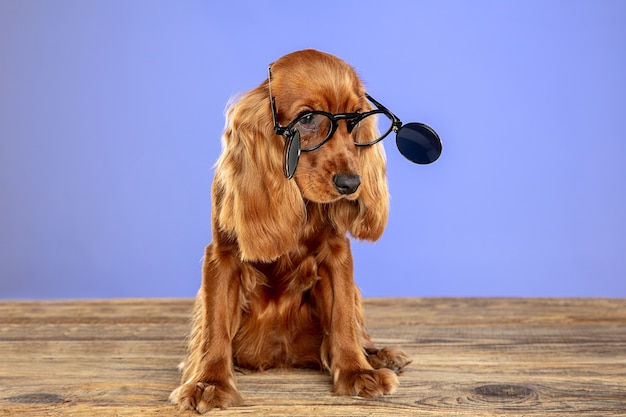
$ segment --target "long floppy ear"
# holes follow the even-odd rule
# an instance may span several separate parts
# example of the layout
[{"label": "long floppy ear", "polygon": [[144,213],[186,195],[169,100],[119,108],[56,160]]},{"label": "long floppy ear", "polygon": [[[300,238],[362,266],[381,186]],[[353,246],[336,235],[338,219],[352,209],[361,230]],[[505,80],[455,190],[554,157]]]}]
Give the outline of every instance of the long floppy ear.
[{"label": "long floppy ear", "polygon": [[221,201],[214,201],[213,226],[237,241],[242,261],[258,261],[267,262],[275,259],[295,246],[306,215],[304,203],[296,183],[285,178],[282,166],[283,140],[274,133],[271,110],[266,81],[258,87],[248,92],[232,105],[227,112],[227,123],[223,137],[223,150],[216,167],[213,196]]},{"label": "long floppy ear", "polygon": [[389,196],[386,177],[386,158],[382,142],[377,143],[377,144],[359,149],[359,157],[361,161],[362,172],[361,173],[361,188],[358,200],[358,212],[356,216],[349,227],[350,234],[355,238],[372,241],[379,239],[383,232],[387,223],[389,208]]}]

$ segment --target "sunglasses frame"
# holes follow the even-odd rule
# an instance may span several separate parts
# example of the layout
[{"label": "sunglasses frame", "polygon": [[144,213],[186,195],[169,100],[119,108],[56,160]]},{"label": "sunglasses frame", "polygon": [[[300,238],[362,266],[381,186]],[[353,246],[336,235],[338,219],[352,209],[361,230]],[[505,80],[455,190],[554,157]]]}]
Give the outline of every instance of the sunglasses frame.
[{"label": "sunglasses frame", "polygon": [[[379,102],[366,93],[365,97],[377,108],[364,113],[344,113],[334,114],[315,110],[302,113],[286,126],[281,126],[278,120],[278,114],[276,104],[271,89],[271,65],[268,69],[268,88],[275,133],[285,139],[283,166],[284,175],[288,180],[294,177],[301,151],[306,152],[318,149],[331,138],[337,129],[339,120],[347,120],[349,134],[361,120],[373,114],[382,114],[391,119],[392,124],[388,131],[373,141],[366,143],[360,143],[354,142],[356,146],[371,146],[381,141],[389,135],[392,131],[396,133],[396,143],[401,154],[410,161],[419,164],[430,164],[438,159],[442,150],[441,140],[436,132],[430,127],[422,123],[413,122],[403,125],[400,119]],[[302,149],[299,129],[293,127],[302,119],[315,114],[323,115],[331,120],[331,127],[325,139],[314,146]],[[401,135],[401,131],[409,133]]]},{"label": "sunglasses frame", "polygon": [[307,152],[315,150],[319,148],[332,138],[338,127],[338,120],[347,120],[349,134],[357,126],[360,121],[369,116],[376,114],[382,114],[389,118],[392,122],[391,126],[384,134],[372,141],[365,143],[360,143],[354,142],[356,146],[370,146],[386,138],[392,131],[396,133],[402,125],[401,120],[384,106],[366,93],[365,95],[368,100],[378,108],[367,112],[345,113],[333,114],[323,111],[315,110],[302,113],[286,126],[281,126],[278,120],[278,114],[274,98],[271,91],[271,67],[268,67],[268,85],[269,95],[273,118],[275,134],[283,136],[286,139],[292,138],[295,134],[296,129],[293,127],[303,118],[317,114],[324,116],[331,120],[331,127],[326,137],[321,141],[315,145],[307,148],[301,148],[301,152]]}]

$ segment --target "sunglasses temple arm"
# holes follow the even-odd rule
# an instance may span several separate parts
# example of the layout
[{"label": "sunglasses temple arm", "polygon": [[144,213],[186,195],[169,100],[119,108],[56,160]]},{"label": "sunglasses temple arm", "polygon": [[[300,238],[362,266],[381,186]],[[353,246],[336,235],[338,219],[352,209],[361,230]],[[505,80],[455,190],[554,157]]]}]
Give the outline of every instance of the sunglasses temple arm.
[{"label": "sunglasses temple arm", "polygon": [[398,130],[402,125],[402,123],[400,119],[392,112],[383,105],[368,94],[366,93],[365,95],[367,99],[379,108],[379,109],[384,111],[391,115],[393,119],[393,128],[394,132],[397,132]]},{"label": "sunglasses temple arm", "polygon": [[271,107],[275,133],[279,135],[285,135],[286,129],[280,126],[278,122],[278,118],[277,111],[274,98],[272,94],[271,85],[271,66],[268,66],[268,89]]}]

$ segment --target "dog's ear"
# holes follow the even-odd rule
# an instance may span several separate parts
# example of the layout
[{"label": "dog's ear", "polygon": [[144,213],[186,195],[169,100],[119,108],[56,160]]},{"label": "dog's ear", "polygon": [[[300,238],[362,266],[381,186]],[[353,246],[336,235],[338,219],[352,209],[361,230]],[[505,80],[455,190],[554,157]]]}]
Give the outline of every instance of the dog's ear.
[{"label": "dog's ear", "polygon": [[214,201],[213,226],[237,240],[240,251],[240,258],[244,261],[271,261],[296,246],[301,228],[305,220],[305,206],[295,181],[286,179],[283,172],[282,162],[284,143],[283,139],[275,134],[268,91],[266,81],[260,86],[246,93],[227,110],[227,123],[223,137],[223,151],[217,163],[214,185],[214,197],[219,196],[219,202]]},{"label": "dog's ear", "polygon": [[361,191],[358,200],[358,213],[351,225],[349,229],[352,236],[359,239],[374,241],[380,238],[385,228],[387,222],[389,209],[389,196],[386,177],[386,159],[382,142],[377,143],[377,144],[359,149],[362,169],[362,175]]}]

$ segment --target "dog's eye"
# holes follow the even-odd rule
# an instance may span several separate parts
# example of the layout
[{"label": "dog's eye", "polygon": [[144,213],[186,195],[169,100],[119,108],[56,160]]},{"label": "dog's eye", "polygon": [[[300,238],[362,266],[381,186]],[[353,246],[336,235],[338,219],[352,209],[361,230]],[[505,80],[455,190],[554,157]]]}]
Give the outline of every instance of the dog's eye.
[{"label": "dog's eye", "polygon": [[313,113],[305,113],[298,118],[294,127],[297,129],[300,135],[302,150],[310,150],[317,147],[327,139],[329,138],[333,130],[333,120],[324,114],[312,112]]},{"label": "dog's eye", "polygon": [[298,122],[298,128],[303,130],[302,134],[303,133],[307,133],[316,131],[318,126],[317,127],[317,122],[316,118],[314,114],[308,114],[310,115],[305,115],[300,118]]}]

